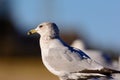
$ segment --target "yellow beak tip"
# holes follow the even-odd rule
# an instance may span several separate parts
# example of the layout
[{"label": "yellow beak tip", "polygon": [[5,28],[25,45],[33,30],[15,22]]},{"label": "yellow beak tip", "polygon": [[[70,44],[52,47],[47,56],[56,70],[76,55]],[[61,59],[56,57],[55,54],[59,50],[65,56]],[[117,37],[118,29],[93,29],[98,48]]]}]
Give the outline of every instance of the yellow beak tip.
[{"label": "yellow beak tip", "polygon": [[26,34],[29,35],[36,33],[36,31],[37,30],[33,29],[31,30]]},{"label": "yellow beak tip", "polygon": [[30,32],[28,32],[27,35],[30,35]]}]

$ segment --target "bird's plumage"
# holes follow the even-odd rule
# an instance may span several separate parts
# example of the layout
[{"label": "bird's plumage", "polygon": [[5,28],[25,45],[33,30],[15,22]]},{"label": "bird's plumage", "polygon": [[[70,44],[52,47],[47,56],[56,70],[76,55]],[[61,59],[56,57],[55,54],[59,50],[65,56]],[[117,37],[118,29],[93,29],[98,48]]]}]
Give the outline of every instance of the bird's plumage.
[{"label": "bird's plumage", "polygon": [[112,66],[112,60],[110,56],[111,55],[106,54],[103,52],[98,50],[90,49],[86,49],[86,46],[82,40],[78,39],[76,41],[75,39],[71,45],[73,47],[80,49],[84,52],[94,60],[97,60],[97,62],[105,66]]},{"label": "bird's plumage", "polygon": [[63,41],[62,40],[59,35],[59,30],[56,24],[54,23],[46,22],[41,24],[35,29],[37,33],[41,35],[40,42],[41,49],[42,53],[42,60],[47,69],[51,72],[56,75],[62,80],[73,80],[86,79],[94,77],[101,77],[105,76],[109,74],[116,73],[120,72],[115,70],[105,68],[101,65],[95,61],[93,60],[86,54],[80,50],[75,48],[71,47],[68,45]]}]

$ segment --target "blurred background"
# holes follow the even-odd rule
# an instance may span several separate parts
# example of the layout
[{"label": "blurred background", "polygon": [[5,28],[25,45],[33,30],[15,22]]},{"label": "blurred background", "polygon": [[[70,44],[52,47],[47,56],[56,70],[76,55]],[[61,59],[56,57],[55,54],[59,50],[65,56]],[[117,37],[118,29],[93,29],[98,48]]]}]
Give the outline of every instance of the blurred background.
[{"label": "blurred background", "polygon": [[0,36],[1,36],[0,41],[0,80],[58,80],[58,78],[47,71],[41,61],[41,56],[39,44],[39,35],[32,35],[28,36],[27,33],[30,29],[34,28],[40,23],[48,21],[53,22],[54,22],[59,26],[60,30],[60,34],[63,40],[67,43],[71,45],[74,40],[79,39],[83,41],[85,46],[86,51],[87,50],[96,50],[100,51],[105,54],[105,58],[107,54],[107,59],[110,63],[111,61],[111,66],[118,65],[114,67],[120,66],[118,64],[118,57],[120,54],[120,1],[118,0],[113,1],[111,0],[102,0],[98,1],[94,0],[89,0],[85,1],[81,0],[0,0]]}]

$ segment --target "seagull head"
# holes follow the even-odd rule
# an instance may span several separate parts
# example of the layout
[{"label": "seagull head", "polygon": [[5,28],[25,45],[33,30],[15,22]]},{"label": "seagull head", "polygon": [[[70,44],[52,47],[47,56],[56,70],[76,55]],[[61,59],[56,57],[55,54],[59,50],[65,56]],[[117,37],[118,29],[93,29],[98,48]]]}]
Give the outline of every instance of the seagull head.
[{"label": "seagull head", "polygon": [[39,24],[36,28],[29,31],[28,34],[28,35],[32,34],[37,33],[41,35],[41,38],[43,36],[47,36],[51,38],[58,37],[59,35],[59,30],[56,24],[51,22],[46,22]]}]

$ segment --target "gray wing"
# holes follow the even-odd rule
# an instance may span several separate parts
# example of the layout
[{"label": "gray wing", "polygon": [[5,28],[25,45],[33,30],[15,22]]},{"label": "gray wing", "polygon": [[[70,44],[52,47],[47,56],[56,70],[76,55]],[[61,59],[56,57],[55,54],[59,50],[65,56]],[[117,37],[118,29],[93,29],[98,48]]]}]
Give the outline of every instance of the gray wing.
[{"label": "gray wing", "polygon": [[49,49],[48,57],[46,57],[46,61],[48,62],[50,66],[54,68],[56,70],[60,71],[62,70],[68,72],[72,72],[81,71],[85,69],[91,69],[89,70],[93,69],[91,70],[98,69],[104,68],[102,66],[98,64],[94,61],[89,58],[88,56],[84,55],[80,56],[82,55],[78,52],[80,51],[75,51],[70,49],[66,47],[62,48],[53,48]]}]

